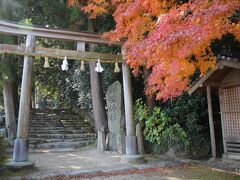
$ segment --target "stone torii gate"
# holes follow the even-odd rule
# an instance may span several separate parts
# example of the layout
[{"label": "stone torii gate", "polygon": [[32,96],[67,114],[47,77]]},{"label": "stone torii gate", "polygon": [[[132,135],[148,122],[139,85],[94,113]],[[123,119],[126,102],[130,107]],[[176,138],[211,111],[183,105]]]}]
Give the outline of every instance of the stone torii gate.
[{"label": "stone torii gate", "polygon": [[[122,158],[122,162],[128,162],[143,161],[143,156],[138,155],[137,140],[135,126],[135,122],[133,116],[133,101],[131,79],[131,74],[129,66],[126,63],[126,50],[122,47],[122,56],[117,55],[92,52],[85,52],[85,43],[108,45],[122,46],[121,42],[112,42],[106,39],[102,39],[100,35],[91,33],[86,33],[69,31],[32,26],[28,26],[0,20],[0,33],[12,35],[21,35],[26,36],[26,44],[14,45],[0,44],[0,54],[6,53],[13,54],[24,55],[24,62],[22,80],[20,102],[18,122],[17,137],[14,144],[13,161],[9,163],[10,166],[17,167],[25,167],[34,165],[28,158],[29,149],[28,140],[28,135],[29,113],[30,107],[31,87],[32,75],[33,57],[57,57],[62,58],[66,56],[70,59],[87,59],[90,61],[94,61],[98,58],[107,62],[122,62],[123,85],[124,93],[125,118],[126,120],[126,154]],[[40,47],[36,45],[36,37],[40,37],[65,40],[75,41],[78,43],[76,51],[71,50],[53,49]]]}]

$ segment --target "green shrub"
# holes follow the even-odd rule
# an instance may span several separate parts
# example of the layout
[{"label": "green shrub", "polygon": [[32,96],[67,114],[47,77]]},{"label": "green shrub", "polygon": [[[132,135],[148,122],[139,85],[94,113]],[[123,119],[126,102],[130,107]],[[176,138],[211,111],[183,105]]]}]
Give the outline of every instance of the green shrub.
[{"label": "green shrub", "polygon": [[175,151],[182,152],[186,152],[189,144],[189,139],[186,133],[181,126],[177,123],[171,124],[171,118],[159,107],[155,107],[152,113],[150,114],[149,114],[147,106],[141,99],[136,100],[135,114],[135,118],[143,125],[144,129],[144,135],[146,140],[154,144],[154,151],[162,153],[166,152],[169,148],[174,148]]},{"label": "green shrub", "polygon": [[154,151],[158,151],[162,152],[167,151],[169,147],[173,147],[175,150],[188,152],[189,155],[196,157],[201,157],[203,151],[207,156],[207,150],[209,150],[210,146],[208,135],[209,130],[208,127],[208,118],[206,96],[203,92],[197,92],[192,95],[185,94],[175,99],[160,103],[161,110],[158,106],[155,108],[153,113],[149,115],[148,109],[146,104],[140,99],[136,100],[135,111],[135,119],[139,121],[144,128],[144,133],[145,139],[153,144]]},{"label": "green shrub", "polygon": [[172,123],[177,123],[183,128],[187,135],[189,139],[189,143],[188,148],[189,154],[194,156],[198,156],[198,152],[203,148],[207,146],[209,146],[208,131],[208,121],[207,104],[206,95],[202,92],[197,92],[192,95],[185,94],[173,100],[170,100],[161,104],[161,106],[167,114],[171,119]]}]

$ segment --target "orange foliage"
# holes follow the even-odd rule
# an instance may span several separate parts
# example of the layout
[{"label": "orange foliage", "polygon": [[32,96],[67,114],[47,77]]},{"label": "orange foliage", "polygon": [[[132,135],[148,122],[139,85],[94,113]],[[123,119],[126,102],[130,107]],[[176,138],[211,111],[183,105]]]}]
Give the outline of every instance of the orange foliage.
[{"label": "orange foliage", "polygon": [[75,5],[75,0],[68,0],[68,6],[70,7]]},{"label": "orange foliage", "polygon": [[[210,68],[214,68],[216,63],[216,58],[211,51],[210,46],[211,42],[216,39],[221,39],[222,36],[228,33],[234,34],[236,39],[240,40],[240,23],[232,23],[229,19],[235,12],[240,10],[240,0],[191,0],[187,3],[181,3],[177,0],[87,0],[87,6],[82,7],[86,12],[90,12],[93,18],[102,13],[109,13],[114,16],[116,23],[116,29],[103,35],[115,41],[124,40],[128,52],[127,56],[129,65],[134,69],[134,72],[139,72],[140,67],[145,66],[153,70],[148,80],[148,87],[146,90],[147,95],[156,94],[157,99],[164,99],[173,98],[182,94],[188,87],[190,82],[189,77],[195,73],[198,68],[203,76]],[[78,3],[83,1],[77,0]]]}]

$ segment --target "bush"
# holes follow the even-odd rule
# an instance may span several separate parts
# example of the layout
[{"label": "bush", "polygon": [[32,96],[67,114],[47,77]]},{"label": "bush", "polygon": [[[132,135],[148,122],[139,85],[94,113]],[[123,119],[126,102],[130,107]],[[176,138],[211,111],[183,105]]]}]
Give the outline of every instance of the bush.
[{"label": "bush", "polygon": [[149,114],[147,107],[147,105],[143,103],[144,102],[140,99],[139,98],[136,102],[135,113],[135,118],[143,125],[144,129],[144,135],[147,141],[148,141],[154,144],[154,151],[157,152],[163,153],[167,151],[171,148],[172,148],[176,151],[181,152],[186,152],[189,144],[189,139],[186,133],[181,126],[177,123],[171,124],[171,119],[161,108],[157,107],[155,107],[152,113],[153,114]]},{"label": "bush", "polygon": [[158,152],[163,153],[169,150],[169,148],[173,148],[175,151],[182,152],[186,152],[190,155],[197,158],[202,157],[207,155],[210,149],[210,145],[208,135],[208,121],[207,106],[206,97],[204,93],[200,92],[201,93],[196,93],[190,97],[189,95],[185,94],[175,99],[164,102],[160,104],[161,108],[156,106],[152,114],[149,114],[147,106],[141,99],[137,99],[135,107],[135,119],[140,122],[144,128],[144,135],[146,140],[153,144],[153,152]]},{"label": "bush", "polygon": [[210,143],[209,144],[208,131],[208,121],[207,104],[206,95],[202,92],[197,92],[192,95],[185,94],[173,100],[170,100],[161,104],[164,110],[171,119],[172,123],[179,123],[180,127],[182,127],[186,133],[189,139],[189,143],[188,148],[189,154],[198,157],[198,155],[199,151],[203,151],[205,147],[205,149],[209,149]]}]

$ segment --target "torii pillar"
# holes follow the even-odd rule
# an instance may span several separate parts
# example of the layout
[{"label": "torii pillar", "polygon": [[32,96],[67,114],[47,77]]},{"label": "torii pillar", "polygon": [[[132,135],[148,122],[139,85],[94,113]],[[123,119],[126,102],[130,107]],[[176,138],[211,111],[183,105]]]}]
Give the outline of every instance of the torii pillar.
[{"label": "torii pillar", "polygon": [[[144,161],[144,156],[140,155],[139,156],[138,149],[136,131],[136,125],[134,119],[133,99],[132,91],[131,76],[130,69],[128,65],[124,62],[123,61],[122,66],[123,82],[124,96],[124,100],[126,128],[126,155],[122,156],[121,162],[125,162],[135,164],[143,163]],[[122,50],[122,55],[124,60],[126,60],[126,51],[123,47]]]},{"label": "torii pillar", "polygon": [[[9,166],[13,168],[18,169],[26,167],[30,167],[34,166],[34,163],[30,161],[28,156],[29,150],[29,144],[28,135],[30,106],[31,90],[32,73],[33,59],[32,57],[25,55],[24,58],[24,62],[22,79],[21,90],[20,103],[18,121],[17,138],[15,141],[14,146],[13,159],[11,162],[7,163],[7,166]],[[35,36],[31,35],[27,35],[26,42],[26,48],[25,52],[30,52],[30,53],[34,51],[35,43]]]}]

